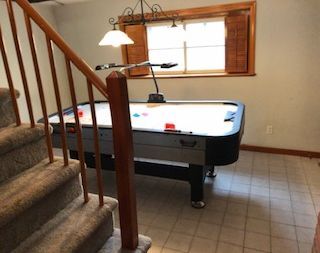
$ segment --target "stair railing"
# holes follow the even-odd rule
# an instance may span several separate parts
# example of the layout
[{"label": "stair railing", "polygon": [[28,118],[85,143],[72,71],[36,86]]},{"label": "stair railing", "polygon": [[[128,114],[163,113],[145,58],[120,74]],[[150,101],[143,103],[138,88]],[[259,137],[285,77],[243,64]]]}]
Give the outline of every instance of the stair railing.
[{"label": "stair railing", "polygon": [[[118,72],[114,72],[109,75],[106,80],[107,86],[92,70],[64,41],[61,37],[28,2],[27,0],[15,0],[15,3],[23,10],[30,49],[33,61],[44,122],[46,140],[48,151],[49,162],[53,163],[54,159],[51,134],[44,92],[33,34],[31,21],[33,21],[45,33],[48,54],[50,65],[57,108],[60,121],[62,150],[63,152],[64,166],[69,164],[67,138],[57,74],[55,64],[53,50],[53,45],[56,45],[64,55],[75,122],[79,159],[81,166],[81,177],[85,202],[89,202],[88,189],[81,124],[77,110],[77,100],[74,81],[72,73],[72,65],[76,67],[85,77],[87,81],[88,98],[90,105],[93,127],[95,154],[96,175],[97,181],[100,207],[104,205],[103,198],[103,182],[101,172],[101,167],[99,139],[99,130],[96,117],[95,108],[93,86],[109,101],[112,118],[115,162],[118,198],[122,247],[129,249],[135,249],[138,244],[137,215],[135,189],[133,179],[134,174],[133,151],[132,133],[129,110],[127,84],[125,76]],[[12,0],[6,0],[7,9],[16,52],[30,120],[30,127],[35,127],[35,122],[31,98],[21,51],[18,38],[18,29],[16,25]],[[21,125],[20,114],[12,77],[0,25],[0,49],[3,61],[12,100],[17,126]]]}]

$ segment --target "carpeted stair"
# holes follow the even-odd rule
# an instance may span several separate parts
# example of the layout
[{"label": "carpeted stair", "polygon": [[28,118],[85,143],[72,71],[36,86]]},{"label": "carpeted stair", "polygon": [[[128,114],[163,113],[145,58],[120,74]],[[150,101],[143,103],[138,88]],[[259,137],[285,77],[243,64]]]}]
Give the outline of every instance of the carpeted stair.
[{"label": "carpeted stair", "polygon": [[64,166],[63,159],[55,157],[53,163],[48,162],[44,128],[43,124],[38,124],[32,129],[29,124],[15,125],[15,118],[8,89],[0,88],[0,253],[18,252],[27,252],[34,253],[41,252],[50,253],[77,252],[81,253],[106,252],[147,252],[151,242],[149,238],[139,237],[141,244],[136,251],[121,251],[119,241],[119,231],[114,232],[112,211],[117,207],[117,200],[108,197],[104,198],[105,205],[100,208],[97,195],[89,194],[90,200],[85,205],[79,178],[80,166],[79,162],[71,159],[68,166]]}]

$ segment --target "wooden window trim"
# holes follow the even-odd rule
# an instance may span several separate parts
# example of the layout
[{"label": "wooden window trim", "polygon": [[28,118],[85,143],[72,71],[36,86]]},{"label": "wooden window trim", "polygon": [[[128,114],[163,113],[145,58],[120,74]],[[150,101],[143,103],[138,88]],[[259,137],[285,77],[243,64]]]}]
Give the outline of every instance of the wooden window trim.
[{"label": "wooden window trim", "polygon": [[[250,1],[248,2],[244,2],[227,4],[223,4],[211,6],[193,8],[174,10],[165,12],[166,15],[179,14],[179,20],[206,18],[215,17],[227,16],[233,13],[248,12],[249,17],[248,40],[248,71],[245,73],[234,74],[230,73],[220,73],[218,74],[214,73],[210,74],[198,74],[200,75],[190,74],[172,75],[168,74],[165,78],[183,77],[190,77],[231,76],[255,76],[255,47],[256,19],[256,1]],[[121,46],[122,53],[123,63],[127,64],[127,53],[126,46]],[[148,78],[148,76],[141,77],[131,77],[127,74],[128,78],[139,79]],[[151,13],[146,13],[146,18],[151,17]],[[120,25],[120,30],[124,31],[124,25]],[[158,76],[164,78],[160,75],[156,75]]]},{"label": "wooden window trim", "polygon": [[[157,79],[163,79],[182,78],[203,78],[222,77],[238,77],[253,76],[257,75],[254,73],[234,73],[220,72],[218,73],[196,73],[176,74],[157,74],[155,75]],[[153,78],[152,75],[146,75],[144,76],[131,76],[127,78],[129,79],[151,79]]]}]

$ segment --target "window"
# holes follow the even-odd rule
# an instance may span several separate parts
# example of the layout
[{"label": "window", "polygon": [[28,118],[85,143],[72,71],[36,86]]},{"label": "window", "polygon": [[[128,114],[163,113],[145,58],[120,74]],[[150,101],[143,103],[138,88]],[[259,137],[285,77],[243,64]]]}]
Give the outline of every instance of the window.
[{"label": "window", "polygon": [[155,25],[147,26],[147,33],[148,51],[149,61],[153,63],[172,62],[178,63],[178,66],[170,69],[163,69],[155,67],[154,70],[157,72],[175,72],[182,73],[185,68],[184,43],[181,37],[182,25],[179,25],[175,28],[171,28],[170,24],[166,25],[160,24],[162,25]]},{"label": "window", "polygon": [[[169,69],[154,68],[155,72],[164,76],[209,76],[222,75],[226,76],[231,75],[254,75],[255,25],[255,1],[249,2],[221,5],[180,10],[176,11],[181,19],[181,22],[177,28],[171,28],[169,24],[161,23],[155,23],[143,25],[138,25],[140,33],[134,26],[129,26],[124,28],[129,36],[138,37],[137,42],[134,38],[135,44],[123,47],[123,58],[125,63],[137,63],[146,60],[156,63],[169,62],[176,62],[179,66]],[[137,74],[130,72],[130,76],[142,76],[150,74],[148,69],[140,69]],[[138,54],[139,61],[136,59]],[[129,30],[133,30],[131,34]]]},{"label": "window", "polygon": [[148,25],[147,28],[148,53],[150,62],[175,62],[179,65],[171,69],[154,68],[156,73],[176,73],[180,74],[184,73],[223,72],[225,68],[225,26],[224,19],[219,18],[208,20],[193,20],[188,22],[184,22],[176,28],[173,28],[169,25]]}]

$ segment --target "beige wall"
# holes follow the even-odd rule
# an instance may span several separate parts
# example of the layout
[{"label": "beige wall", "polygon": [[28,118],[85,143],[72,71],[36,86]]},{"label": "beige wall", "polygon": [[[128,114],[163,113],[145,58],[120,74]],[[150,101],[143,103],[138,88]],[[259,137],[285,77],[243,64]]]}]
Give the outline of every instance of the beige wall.
[{"label": "beige wall", "polygon": [[[5,1],[0,1],[0,22],[6,47],[7,55],[9,61],[15,88],[19,90],[22,95],[18,101],[21,117],[24,122],[29,121],[28,111],[26,105],[23,87],[20,74],[10,26],[7,13]],[[34,73],[33,62],[31,56],[29,44],[26,32],[23,13],[22,14],[21,9],[14,4],[14,8],[21,49],[23,54],[23,58],[31,96],[32,97],[35,120],[42,118],[42,112],[37,87],[36,78]],[[51,74],[45,40],[44,33],[35,26],[33,26],[34,36],[38,54],[38,59],[40,67],[42,80],[46,97],[48,112],[52,113],[56,111],[56,103],[54,97]],[[56,49],[56,65],[62,97],[65,106],[69,105],[70,103],[69,97],[67,91],[64,63],[64,60]],[[43,5],[35,5],[36,8],[55,29],[56,27],[56,21],[51,6]],[[0,87],[7,87],[7,80],[1,56],[0,58]]]},{"label": "beige wall", "polygon": [[[192,78],[159,80],[161,91],[165,93],[167,99],[224,99],[239,100],[246,104],[246,123],[243,143],[253,145],[313,151],[320,152],[320,76],[319,72],[320,60],[320,7],[319,0],[257,0],[256,69],[257,76],[251,77],[209,78]],[[135,1],[128,1],[97,0],[91,2],[54,8],[59,31],[63,36],[88,63],[93,67],[99,64],[111,62],[121,63],[121,50],[110,47],[98,47],[97,44],[107,30],[111,28],[107,21],[111,17],[117,17],[125,7],[134,5]],[[236,2],[224,0],[159,0],[158,2],[165,10],[212,5],[220,3]],[[130,95],[132,99],[139,98],[146,99],[149,92],[153,90],[152,80],[129,80]],[[266,135],[266,125],[273,125],[273,134]],[[103,79],[108,73],[102,71],[98,73]]]}]

